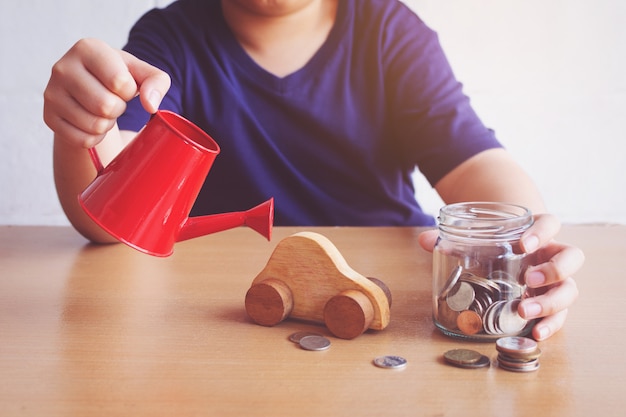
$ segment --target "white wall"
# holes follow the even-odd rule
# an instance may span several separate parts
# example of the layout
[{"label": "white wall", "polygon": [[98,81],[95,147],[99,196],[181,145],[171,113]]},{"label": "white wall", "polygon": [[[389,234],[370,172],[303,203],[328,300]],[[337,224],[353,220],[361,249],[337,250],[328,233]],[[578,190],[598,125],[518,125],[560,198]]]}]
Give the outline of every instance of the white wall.
[{"label": "white wall", "polygon": [[[458,77],[464,84],[479,114],[536,180],[544,195],[549,208],[565,222],[626,222],[625,166],[626,74],[626,3],[622,0],[473,0],[406,0],[438,33]],[[99,37],[116,46],[122,46],[132,23],[151,6],[168,4],[169,0],[110,0],[103,2],[76,0],[16,0],[0,3],[0,224],[67,224],[56,198],[52,177],[51,154],[51,133],[42,121],[42,96],[52,64],[79,38],[89,36]],[[430,213],[435,213],[442,202],[418,175],[419,196]]]}]

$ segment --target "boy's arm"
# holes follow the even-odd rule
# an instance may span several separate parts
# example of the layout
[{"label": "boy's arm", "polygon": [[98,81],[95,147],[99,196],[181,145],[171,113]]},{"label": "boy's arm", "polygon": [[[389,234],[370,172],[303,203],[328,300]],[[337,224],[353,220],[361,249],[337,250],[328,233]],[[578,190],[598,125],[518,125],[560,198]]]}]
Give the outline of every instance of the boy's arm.
[{"label": "boy's arm", "polygon": [[[117,240],[104,231],[88,217],[79,205],[78,196],[93,180],[96,175],[96,170],[86,148],[77,147],[55,134],[53,149],[53,164],[55,185],[61,205],[68,219],[75,229],[89,240],[93,242],[102,243],[116,242]],[[134,136],[136,132],[120,132],[116,125],[95,148],[104,167],[113,159]]]},{"label": "boy's arm", "polygon": [[109,242],[113,239],[98,227],[84,214],[77,201],[78,194],[92,181],[96,174],[87,149],[96,146],[102,162],[106,165],[125,145],[132,134],[121,135],[117,127],[117,118],[125,111],[127,102],[139,94],[144,109],[150,113],[155,113],[170,85],[170,78],[166,73],[126,52],[112,48],[105,43],[96,39],[81,39],[53,66],[49,82],[44,92],[44,120],[54,133],[54,175],[57,192],[66,215],[74,227],[87,238],[95,242]]}]

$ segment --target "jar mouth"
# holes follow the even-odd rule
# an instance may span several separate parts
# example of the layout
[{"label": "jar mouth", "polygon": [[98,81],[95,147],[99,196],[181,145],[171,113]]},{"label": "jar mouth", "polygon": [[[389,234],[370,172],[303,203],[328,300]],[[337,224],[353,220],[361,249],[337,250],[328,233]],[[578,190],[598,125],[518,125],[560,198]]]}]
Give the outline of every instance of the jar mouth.
[{"label": "jar mouth", "polygon": [[441,208],[438,219],[440,231],[466,237],[489,238],[495,238],[504,239],[520,235],[533,224],[533,217],[529,209],[520,205],[506,203],[488,202],[465,202],[447,205]]}]

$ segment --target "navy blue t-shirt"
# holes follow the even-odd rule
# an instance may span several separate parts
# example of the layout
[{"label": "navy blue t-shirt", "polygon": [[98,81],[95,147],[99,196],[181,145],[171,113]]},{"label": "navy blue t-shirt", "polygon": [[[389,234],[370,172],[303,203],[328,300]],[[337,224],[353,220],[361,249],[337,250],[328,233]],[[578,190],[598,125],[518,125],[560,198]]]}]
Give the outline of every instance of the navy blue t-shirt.
[{"label": "navy blue t-shirt", "polygon": [[[423,212],[416,200],[411,174],[416,166],[433,185],[453,168],[478,152],[500,146],[492,131],[484,126],[471,107],[442,50],[435,32],[430,29],[406,6],[396,0],[341,0],[334,26],[324,44],[303,68],[285,77],[276,77],[256,64],[239,44],[223,18],[219,0],[177,0],[165,9],[154,9],[142,17],[131,31],[125,50],[171,74],[172,86],[161,106],[191,120],[215,139],[221,149],[198,197],[191,215],[209,214],[245,210],[271,197],[275,198],[275,225],[391,225],[414,226],[435,224],[432,216]],[[149,117],[135,99],[119,121],[119,128],[138,131]]]}]

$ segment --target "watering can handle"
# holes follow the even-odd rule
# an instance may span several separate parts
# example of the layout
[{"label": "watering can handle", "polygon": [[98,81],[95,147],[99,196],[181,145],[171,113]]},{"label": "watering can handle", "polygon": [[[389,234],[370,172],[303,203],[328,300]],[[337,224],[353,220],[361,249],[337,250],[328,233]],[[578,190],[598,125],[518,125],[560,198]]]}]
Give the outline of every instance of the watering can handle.
[{"label": "watering can handle", "polygon": [[89,154],[98,174],[102,172],[104,168],[102,163],[96,150],[94,145],[94,147],[88,149]]},{"label": "watering can handle", "polygon": [[[91,158],[93,164],[96,169],[98,174],[100,174],[104,169],[104,167],[94,145],[93,147],[89,148],[88,151]],[[154,117],[156,113],[152,113],[154,114],[150,114],[150,120]]]}]

